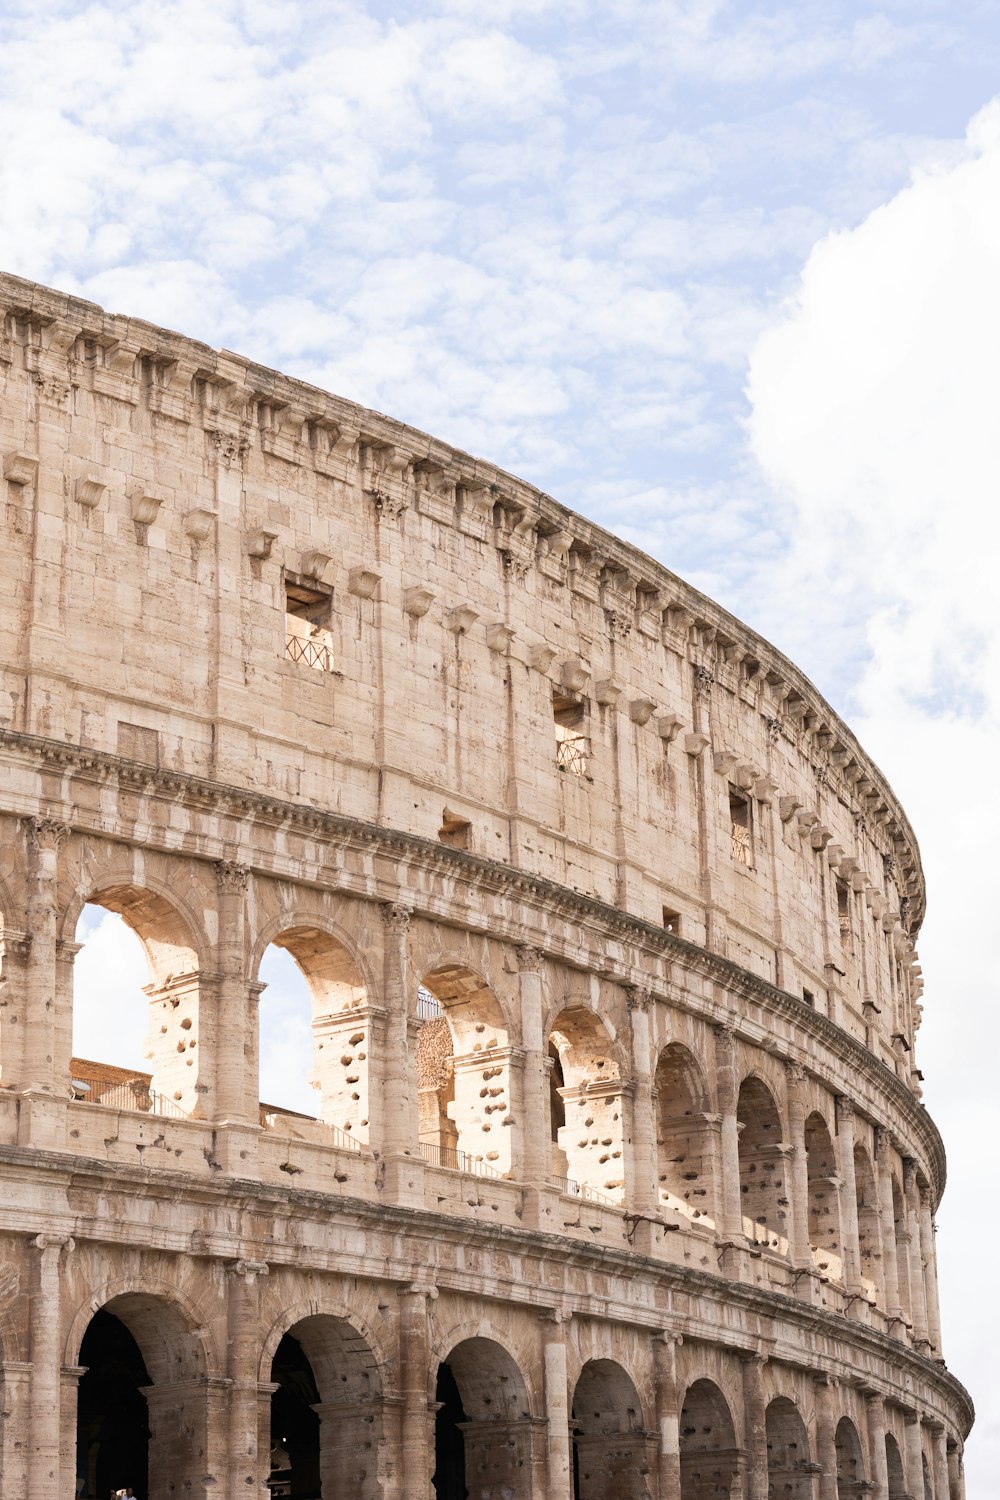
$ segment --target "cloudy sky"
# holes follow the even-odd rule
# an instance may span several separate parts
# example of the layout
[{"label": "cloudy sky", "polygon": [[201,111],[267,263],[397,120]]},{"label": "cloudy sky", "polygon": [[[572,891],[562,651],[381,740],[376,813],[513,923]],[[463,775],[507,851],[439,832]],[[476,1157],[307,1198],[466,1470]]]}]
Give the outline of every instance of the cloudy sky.
[{"label": "cloudy sky", "polygon": [[[0,4],[5,78],[0,100],[0,266],[240,352],[372,405],[497,461],[639,544],[746,618],[797,659],[860,733],[903,797],[922,842],[931,898],[921,949],[928,989],[919,1058],[952,1161],[940,1239],[949,1360],[979,1400],[980,1424],[969,1450],[970,1495],[1000,1472],[1000,1332],[990,1280],[998,1223],[996,839],[988,794],[1000,750],[1000,630],[995,609],[1000,421],[1000,14],[996,0],[728,4],[709,0],[520,0],[384,5],[226,0],[88,4]],[[89,972],[131,974],[126,948],[109,923],[93,931]],[[277,1016],[287,981],[277,971],[268,1004]]]}]

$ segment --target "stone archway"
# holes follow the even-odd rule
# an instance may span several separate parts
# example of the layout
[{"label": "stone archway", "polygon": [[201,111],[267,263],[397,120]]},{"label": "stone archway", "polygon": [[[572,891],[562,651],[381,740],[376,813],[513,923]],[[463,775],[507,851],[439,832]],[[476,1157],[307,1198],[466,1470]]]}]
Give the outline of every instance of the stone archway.
[{"label": "stone archway", "polygon": [[439,1365],[436,1387],[435,1458],[433,1489],[437,1500],[528,1500],[532,1493],[532,1423],[524,1377],[510,1353],[490,1338],[478,1336],[462,1340]]},{"label": "stone archway", "polygon": [[461,963],[442,964],[424,975],[419,986],[418,1018],[421,1022],[416,1051],[421,1149],[433,1165],[478,1169],[509,1176],[514,1166],[511,1102],[511,1048],[507,1022],[498,998],[483,977]]},{"label": "stone archway", "polygon": [[820,1272],[833,1280],[841,1280],[843,1273],[843,1251],[841,1237],[838,1170],[832,1140],[823,1115],[813,1111],[806,1120],[804,1130],[807,1166],[808,1210],[808,1234],[813,1263]]},{"label": "stone archway", "polygon": [[787,1253],[787,1209],[783,1206],[787,1196],[780,1116],[772,1094],[760,1078],[750,1077],[744,1080],[739,1090],[737,1114],[739,1128],[739,1165],[743,1231],[749,1239],[782,1253]]},{"label": "stone archway", "polygon": [[553,1166],[565,1164],[564,1172],[554,1171],[556,1177],[565,1175],[572,1185],[571,1190],[593,1193],[617,1203],[623,1201],[625,1176],[625,1129],[621,1072],[612,1038],[602,1020],[583,1004],[565,1007],[550,1024],[548,1042],[563,1081],[558,1091],[562,1106],[562,1124],[557,1127]]},{"label": "stone archway", "polygon": [[574,1500],[650,1500],[652,1492],[649,1438],[645,1429],[639,1397],[631,1377],[620,1365],[610,1360],[598,1359],[585,1363],[577,1381],[572,1402]]},{"label": "stone archway", "polygon": [[347,1319],[315,1312],[298,1320],[279,1338],[270,1363],[270,1381],[269,1482],[273,1496],[287,1500],[382,1500],[385,1437],[383,1391],[377,1359],[365,1339]]},{"label": "stone archway", "polygon": [[125,1292],[111,1298],[90,1317],[80,1344],[78,1363],[85,1368],[77,1395],[76,1476],[86,1500],[103,1500],[111,1490],[132,1485],[138,1500],[169,1500],[174,1494],[199,1493],[213,1465],[211,1434],[221,1413],[212,1408],[219,1397],[209,1386],[201,1341],[176,1304],[152,1293]]},{"label": "stone archway", "polygon": [[692,1384],[686,1392],[680,1416],[680,1448],[681,1500],[729,1500],[739,1471],[739,1461],[734,1424],[728,1403],[718,1386],[708,1379],[700,1379]]},{"label": "stone archway", "polygon": [[658,1178],[661,1204],[692,1220],[704,1220],[713,1225],[713,1187],[710,1168],[711,1158],[710,1127],[705,1119],[706,1093],[700,1071],[692,1054],[682,1045],[674,1043],[664,1048],[659,1057],[655,1074]]},{"label": "stone archway", "polygon": [[813,1487],[808,1436],[802,1417],[792,1401],[784,1397],[778,1397],[771,1401],[766,1410],[766,1433],[768,1464],[768,1500],[812,1500]]},{"label": "stone archway", "polygon": [[849,1418],[843,1416],[837,1425],[835,1439],[837,1466],[837,1500],[861,1500],[868,1492],[866,1481],[863,1449],[857,1429]]}]

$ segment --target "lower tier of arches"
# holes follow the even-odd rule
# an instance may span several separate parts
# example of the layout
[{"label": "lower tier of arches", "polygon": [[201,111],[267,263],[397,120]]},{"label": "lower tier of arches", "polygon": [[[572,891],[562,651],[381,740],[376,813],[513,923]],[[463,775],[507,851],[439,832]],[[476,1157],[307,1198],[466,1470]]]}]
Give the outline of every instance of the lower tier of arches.
[{"label": "lower tier of arches", "polygon": [[[339,1269],[316,1225],[287,1221],[267,1260],[212,1253],[207,1243],[181,1254],[135,1243],[108,1244],[123,1226],[106,1224],[100,1241],[48,1233],[0,1238],[6,1302],[0,1321],[0,1493],[35,1500],[102,1500],[117,1492],[151,1500],[180,1496],[262,1500],[861,1500],[964,1500],[961,1432],[942,1407],[940,1382],[899,1384],[899,1371],[846,1344],[821,1360],[781,1321],[757,1318],[752,1338],[740,1333],[725,1301],[718,1304],[715,1336],[686,1315],[625,1318],[608,1307],[609,1286],[598,1260],[586,1279],[590,1296],[546,1296],[526,1262],[521,1297],[499,1297],[479,1245],[458,1246],[463,1285],[443,1285],[421,1271],[418,1242],[411,1243],[412,1281],[372,1254],[368,1276]],[[641,1273],[635,1277],[636,1309],[650,1300]]]}]

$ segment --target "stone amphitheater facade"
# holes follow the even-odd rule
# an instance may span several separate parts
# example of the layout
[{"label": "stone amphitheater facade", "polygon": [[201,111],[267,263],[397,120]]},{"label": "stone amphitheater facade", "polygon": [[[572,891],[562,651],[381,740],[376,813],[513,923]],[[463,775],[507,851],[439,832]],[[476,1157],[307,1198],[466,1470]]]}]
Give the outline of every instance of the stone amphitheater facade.
[{"label": "stone amphitheater facade", "polygon": [[[914,1048],[922,987],[914,950],[925,901],[918,847],[893,789],[795,665],[719,606],[631,547],[510,475],[391,420],[237,357],[13,278],[0,278],[0,436],[6,533],[0,564],[3,986],[0,990],[0,1462],[4,1500],[67,1500],[131,1482],[140,1498],[297,1496],[310,1500],[846,1500],[961,1500],[970,1399],[942,1362],[933,1221],[946,1176],[942,1142],[921,1101]],[[122,1080],[70,1060],[76,921],[88,901],[118,912],[143,942],[149,968],[149,1073]],[[259,964],[269,943],[292,953],[313,994],[315,1119],[260,1107],[258,1077]]]}]

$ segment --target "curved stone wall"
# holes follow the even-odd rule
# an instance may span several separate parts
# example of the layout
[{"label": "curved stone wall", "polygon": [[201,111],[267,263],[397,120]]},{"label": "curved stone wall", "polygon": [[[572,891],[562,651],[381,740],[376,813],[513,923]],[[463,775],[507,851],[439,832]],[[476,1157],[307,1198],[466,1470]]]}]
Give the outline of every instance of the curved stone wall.
[{"label": "curved stone wall", "polygon": [[[925,898],[915,838],[885,779],[810,683],[769,644],[651,560],[517,480],[413,430],[239,359],[13,279],[0,277],[0,431],[7,537],[0,616],[0,890],[5,937],[0,1016],[0,1153],[4,1166],[2,1491],[42,1500],[88,1492],[108,1475],[104,1363],[132,1369],[150,1433],[138,1493],[407,1497],[805,1497],[962,1495],[961,1456],[972,1407],[942,1362],[932,1217],[944,1185],[944,1150],[921,1101],[914,1049],[922,988],[914,949]],[[122,914],[150,962],[148,1072],[119,1077],[70,1060],[76,923],[88,901]],[[313,995],[312,1109],[295,1115],[258,1099],[260,963],[270,943],[296,959]]]}]

